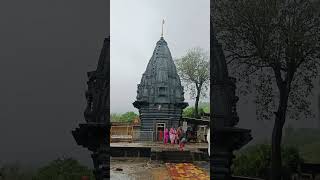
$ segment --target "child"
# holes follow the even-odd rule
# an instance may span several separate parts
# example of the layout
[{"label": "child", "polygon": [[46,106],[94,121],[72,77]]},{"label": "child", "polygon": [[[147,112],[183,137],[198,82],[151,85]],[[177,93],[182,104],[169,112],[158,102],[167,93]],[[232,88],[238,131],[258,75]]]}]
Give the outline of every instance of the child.
[{"label": "child", "polygon": [[179,145],[180,151],[183,151],[184,149],[185,143],[187,142],[185,137],[184,135],[180,141]]},{"label": "child", "polygon": [[169,132],[167,128],[165,128],[164,133],[164,144],[167,144],[168,142],[169,136]]},{"label": "child", "polygon": [[176,134],[175,143],[178,144],[179,144],[181,137],[181,128],[180,126],[177,130]]}]

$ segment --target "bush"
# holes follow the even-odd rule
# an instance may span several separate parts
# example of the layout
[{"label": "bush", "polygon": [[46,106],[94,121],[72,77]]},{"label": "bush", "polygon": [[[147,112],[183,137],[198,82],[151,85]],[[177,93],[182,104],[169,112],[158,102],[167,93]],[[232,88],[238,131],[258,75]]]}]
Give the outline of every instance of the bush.
[{"label": "bush", "polygon": [[33,180],[80,180],[82,176],[88,176],[91,178],[89,179],[94,179],[93,172],[86,167],[81,165],[78,161],[71,158],[68,158],[64,159],[58,159],[53,161],[46,166],[39,169],[36,175]]},{"label": "bush", "polygon": [[[184,108],[182,115],[183,117],[188,118],[195,118],[195,108],[193,107],[189,107],[185,109]],[[199,114],[200,115],[204,113],[204,109],[203,108],[199,108],[198,112]]]},{"label": "bush", "polygon": [[23,167],[18,163],[12,163],[10,164],[6,164],[1,167],[0,168],[0,179],[3,180],[32,180],[33,175],[34,177],[34,173],[32,170],[28,169],[27,169]]},{"label": "bush", "polygon": [[[234,175],[243,176],[247,176],[261,178],[267,178],[267,171],[271,164],[271,146],[268,144],[260,144],[258,145],[251,146],[236,154],[236,157],[233,162],[232,171]],[[296,148],[292,147],[284,146],[286,147],[282,147],[282,163],[283,167],[291,172],[297,172],[298,166],[302,161],[301,156],[300,158],[299,152]]]},{"label": "bush", "polygon": [[285,132],[286,132],[283,139],[283,144],[296,147],[299,151],[305,161],[311,163],[320,163],[320,131],[317,129],[307,128],[309,129],[300,128],[302,129],[293,129],[292,127],[288,127]]}]

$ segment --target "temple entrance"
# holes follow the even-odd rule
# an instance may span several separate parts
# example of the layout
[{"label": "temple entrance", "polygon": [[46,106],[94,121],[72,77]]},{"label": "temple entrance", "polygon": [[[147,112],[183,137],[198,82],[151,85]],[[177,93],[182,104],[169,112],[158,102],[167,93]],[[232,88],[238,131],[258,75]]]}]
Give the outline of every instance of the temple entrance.
[{"label": "temple entrance", "polygon": [[165,123],[157,123],[156,126],[156,141],[163,141],[164,137],[164,135]]}]

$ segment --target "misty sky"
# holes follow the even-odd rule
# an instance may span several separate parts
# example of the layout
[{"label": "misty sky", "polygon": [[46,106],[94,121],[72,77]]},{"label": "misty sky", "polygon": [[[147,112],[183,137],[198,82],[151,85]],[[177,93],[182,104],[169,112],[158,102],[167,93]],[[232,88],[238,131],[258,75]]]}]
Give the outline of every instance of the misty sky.
[{"label": "misty sky", "polygon": [[91,160],[89,151],[77,145],[71,134],[71,130],[78,126],[79,122],[84,122],[83,113],[86,103],[84,94],[86,89],[86,72],[95,70],[104,39],[109,33],[109,3],[105,0],[90,1],[84,0],[27,0],[0,0],[0,7],[0,94],[1,98],[0,103],[0,163],[17,161],[31,165],[43,164],[58,157],[65,156],[71,156],[91,165]]},{"label": "misty sky", "polygon": [[[87,77],[86,72],[95,70],[104,38],[111,34],[111,110],[115,112],[122,112],[134,109],[131,103],[135,100],[136,88],[152,54],[155,44],[160,39],[162,18],[165,18],[164,35],[173,57],[179,57],[185,54],[187,49],[197,46],[209,49],[209,0],[111,0],[111,30],[109,26],[109,2],[105,0],[90,1],[84,0],[27,0],[1,0],[0,5],[0,80],[1,84],[0,93],[0,163],[17,161],[28,165],[42,165],[60,156],[74,157],[87,165],[92,165],[89,151],[77,145],[70,132],[84,121],[83,112],[86,105],[85,94]],[[240,121],[239,126],[251,129],[255,139],[263,137],[270,137],[271,122],[258,122],[255,118],[255,108],[252,103],[246,104],[241,98],[238,107]],[[296,123],[308,127],[315,127],[316,123],[309,120],[302,120]],[[316,112],[316,93],[313,97],[313,108]]]},{"label": "misty sky", "polygon": [[[148,62],[152,55],[156,42],[160,39],[162,19],[165,19],[164,30],[164,37],[167,42],[173,58],[178,58],[186,54],[187,50],[194,47],[200,47],[209,51],[210,34],[209,23],[209,0],[202,0],[198,1],[192,0],[134,0],[111,0],[111,20],[110,18],[111,45],[111,112],[115,112],[138,111],[132,105],[136,97],[137,85],[140,81]],[[191,102],[186,92],[186,101]]]}]

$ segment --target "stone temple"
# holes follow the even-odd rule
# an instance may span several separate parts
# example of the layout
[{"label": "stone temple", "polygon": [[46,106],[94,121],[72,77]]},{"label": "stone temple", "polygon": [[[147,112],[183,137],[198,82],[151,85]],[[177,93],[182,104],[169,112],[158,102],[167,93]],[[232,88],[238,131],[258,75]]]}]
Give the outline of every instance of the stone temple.
[{"label": "stone temple", "polygon": [[[158,132],[161,128],[162,132],[164,128],[178,127],[180,118],[181,118],[183,109],[188,106],[188,103],[184,102],[184,90],[177,72],[176,68],[166,41],[162,36],[157,43],[152,56],[142,77],[140,84],[138,84],[136,101],[133,103],[134,107],[139,109],[141,124],[141,131],[151,131],[155,132],[154,135],[158,135]],[[159,138],[155,137],[153,138],[157,139]]]}]

